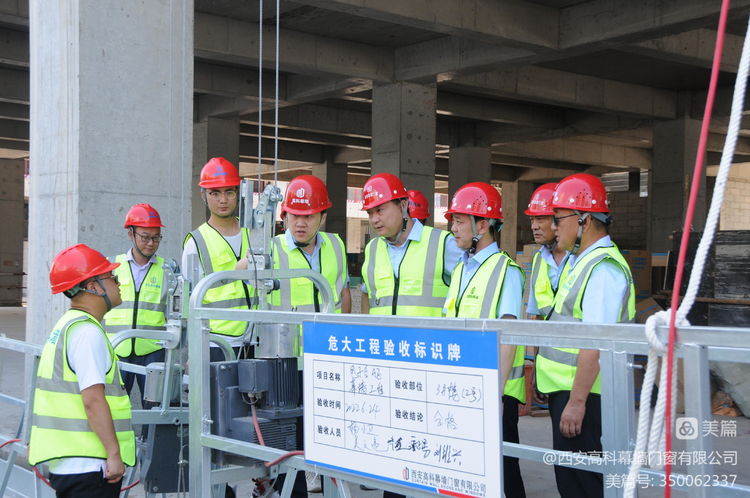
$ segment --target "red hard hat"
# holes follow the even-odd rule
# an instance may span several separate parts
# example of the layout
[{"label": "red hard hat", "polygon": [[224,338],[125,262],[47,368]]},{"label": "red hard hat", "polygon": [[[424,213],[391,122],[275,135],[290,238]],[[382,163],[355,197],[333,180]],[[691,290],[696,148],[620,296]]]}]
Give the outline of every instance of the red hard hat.
[{"label": "red hard hat", "polygon": [[480,182],[473,182],[460,187],[454,194],[450,208],[446,212],[445,216],[448,221],[452,221],[452,214],[459,213],[487,218],[503,220],[501,194],[488,183]]},{"label": "red hard hat", "polygon": [[222,157],[217,157],[209,160],[204,166],[201,171],[199,186],[206,189],[213,188],[221,188],[238,186],[241,181],[237,168],[229,161]]},{"label": "red hard hat", "polygon": [[369,210],[391,200],[407,198],[408,194],[403,184],[399,178],[389,173],[381,173],[373,176],[368,179],[364,185],[363,190],[363,203],[362,210]]},{"label": "red hard hat", "polygon": [[529,216],[550,216],[554,215],[552,207],[552,201],[557,183],[546,183],[536,189],[533,193],[527,208],[523,213]]},{"label": "red hard hat", "polygon": [[283,218],[286,212],[297,215],[308,215],[324,211],[330,208],[332,204],[329,198],[327,189],[324,183],[317,177],[310,175],[302,175],[295,178],[288,184],[283,202],[281,206],[281,217]]},{"label": "red hard hat", "polygon": [[131,207],[127,214],[125,219],[124,228],[128,228],[129,226],[148,227],[165,227],[161,222],[159,213],[150,205],[146,203],[141,203]]},{"label": "red hard hat", "polygon": [[590,212],[594,212],[609,213],[609,205],[605,188],[600,179],[592,175],[579,173],[567,177],[560,181],[555,190],[552,203],[552,208],[559,208]]},{"label": "red hard hat", "polygon": [[409,203],[409,215],[413,218],[420,219],[425,219],[430,216],[429,209],[429,205],[427,199],[421,191],[414,190],[407,191]]},{"label": "red hard hat", "polygon": [[55,256],[49,275],[52,293],[57,294],[68,290],[87,279],[99,275],[112,271],[120,265],[119,263],[111,263],[100,253],[83,244],[77,244],[61,251]]}]

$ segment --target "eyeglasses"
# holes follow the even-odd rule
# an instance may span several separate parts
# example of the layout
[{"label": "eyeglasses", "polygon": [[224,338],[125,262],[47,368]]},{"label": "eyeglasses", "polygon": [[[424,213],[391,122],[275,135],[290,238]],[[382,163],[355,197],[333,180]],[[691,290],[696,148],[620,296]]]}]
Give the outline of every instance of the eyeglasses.
[{"label": "eyeglasses", "polygon": [[207,192],[207,195],[214,200],[218,200],[221,197],[225,197],[229,200],[234,200],[237,196],[237,191],[235,190],[217,191],[219,190],[212,190]]},{"label": "eyeglasses", "polygon": [[571,217],[576,216],[578,216],[577,212],[572,214],[560,217],[553,216],[553,221],[555,225],[559,225],[560,221],[560,220]]},{"label": "eyeglasses", "polygon": [[151,236],[137,232],[134,231],[135,234],[138,235],[143,243],[153,242],[158,244],[164,238],[161,234],[153,236]]},{"label": "eyeglasses", "polygon": [[115,274],[111,274],[111,275],[104,277],[99,277],[99,280],[113,279],[114,283],[118,285],[120,284],[119,279],[117,275]]}]

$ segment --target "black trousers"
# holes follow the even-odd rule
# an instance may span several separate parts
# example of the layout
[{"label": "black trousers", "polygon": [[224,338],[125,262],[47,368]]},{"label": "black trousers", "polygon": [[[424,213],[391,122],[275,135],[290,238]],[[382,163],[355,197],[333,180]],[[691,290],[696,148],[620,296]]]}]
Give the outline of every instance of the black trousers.
[{"label": "black trousers", "polygon": [[[577,452],[588,452],[601,453],[602,449],[601,438],[601,400],[598,394],[589,394],[586,403],[586,411],[582,423],[581,435],[571,438],[567,438],[562,435],[559,428],[561,416],[570,396],[570,391],[560,391],[549,394],[549,409],[551,417],[553,437],[553,449],[558,450]],[[574,469],[567,467],[555,466],[555,472],[557,487],[562,498],[594,498],[603,496],[603,476],[599,473]]]},{"label": "black trousers", "polygon": [[50,482],[56,493],[57,498],[116,498],[119,496],[122,484],[122,479],[115,483],[110,483],[105,480],[101,471],[78,474],[50,474]]},{"label": "black trousers", "polygon": [[[525,498],[526,496],[518,458],[503,456],[503,465],[504,492],[506,498]],[[507,442],[520,443],[518,425],[519,416],[518,413],[518,407],[519,401],[513,397],[503,395],[503,440]]]}]

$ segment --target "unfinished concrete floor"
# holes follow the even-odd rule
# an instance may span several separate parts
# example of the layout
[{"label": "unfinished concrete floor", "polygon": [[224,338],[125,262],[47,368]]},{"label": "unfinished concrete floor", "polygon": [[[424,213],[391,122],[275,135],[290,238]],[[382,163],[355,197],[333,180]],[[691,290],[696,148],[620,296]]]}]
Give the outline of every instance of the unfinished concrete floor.
[{"label": "unfinished concrete floor", "polygon": [[[725,417],[715,417],[719,424],[725,421],[736,424],[736,437],[718,437],[714,439],[715,450],[720,452],[737,451],[736,465],[725,465],[716,470],[715,474],[737,474],[737,483],[750,485],[750,419],[742,417],[733,418]],[[521,468],[528,498],[552,497],[557,496],[552,466],[521,460]],[[24,366],[21,354],[0,350],[0,392],[23,398]],[[522,417],[519,423],[521,442],[527,444],[550,448],[552,443],[550,421],[548,417]],[[26,308],[0,308],[0,333],[19,340],[24,338]],[[20,418],[20,409],[0,403],[0,434],[7,435],[15,434]],[[377,498],[381,496],[381,491],[363,491],[353,485],[353,498]],[[639,492],[639,497],[660,497],[664,492],[658,488]],[[238,496],[250,496],[249,486],[239,486]],[[136,497],[144,496],[143,489],[137,486],[130,495]],[[684,441],[676,440],[675,451],[684,450]],[[310,496],[323,496],[317,493]],[[680,496],[680,492],[673,495]]]}]

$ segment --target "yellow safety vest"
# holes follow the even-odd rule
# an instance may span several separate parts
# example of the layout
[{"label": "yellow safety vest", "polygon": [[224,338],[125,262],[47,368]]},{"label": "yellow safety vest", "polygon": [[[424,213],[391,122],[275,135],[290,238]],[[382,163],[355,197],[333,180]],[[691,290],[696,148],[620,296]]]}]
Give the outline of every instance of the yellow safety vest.
[{"label": "yellow safety vest", "polygon": [[[476,318],[497,318],[498,306],[506,273],[509,266],[516,267],[523,273],[520,267],[504,252],[499,252],[491,255],[483,262],[474,274],[464,290],[463,294],[459,295],[463,273],[464,262],[460,262],[452,272],[451,283],[445,305],[447,317]],[[504,389],[504,394],[513,397],[523,404],[526,400],[526,393],[524,372],[525,352],[525,346],[516,346],[516,350],[512,368]]]},{"label": "yellow safety vest", "polygon": [[409,240],[405,242],[408,246],[399,267],[399,278],[395,276],[391,264],[385,239],[381,237],[372,240],[366,245],[362,276],[369,293],[370,314],[414,316],[442,316],[442,310],[448,290],[448,284],[444,280],[444,256],[446,239],[450,236],[449,232],[424,225],[419,241]]},{"label": "yellow safety vest", "polygon": [[[332,288],[336,314],[341,312],[340,296],[344,287],[347,269],[346,264],[344,243],[338,235],[319,231],[322,240],[319,252],[320,271]],[[289,311],[320,312],[317,289],[309,279],[305,278],[281,279],[279,290],[270,293],[271,310]],[[273,268],[285,270],[292,269],[308,269],[313,268],[299,247],[288,248],[286,234],[281,234],[274,237]]]},{"label": "yellow safety vest", "polygon": [[553,287],[549,277],[549,265],[546,260],[542,257],[541,250],[534,255],[532,263],[532,269],[530,286],[535,298],[540,315],[546,317],[551,313],[556,291]]},{"label": "yellow safety vest", "polygon": [[32,416],[28,459],[31,466],[53,459],[71,457],[85,457],[106,459],[108,455],[101,441],[89,424],[76,374],[70,369],[67,356],[68,333],[74,327],[86,321],[96,325],[101,331],[109,347],[112,364],[105,377],[104,394],[111,413],[122,460],[127,466],[134,466],[136,458],[134,433],[132,428],[130,400],[122,384],[116,356],[100,323],[88,313],[70,309],[59,319],[43,348],[37,373]]},{"label": "yellow safety vest", "polygon": [[[549,318],[550,321],[581,321],[583,317],[581,306],[588,281],[595,266],[606,260],[616,263],[621,269],[627,280],[628,286],[621,303],[618,322],[632,322],[635,315],[635,292],[632,275],[627,262],[615,245],[607,247],[598,247],[584,255],[571,270],[568,262],[564,271],[568,271],[561,279],[555,299],[553,311]],[[536,363],[537,388],[544,393],[560,391],[568,391],[572,389],[577,369],[579,349],[571,348],[540,347]],[[598,374],[590,393],[601,394],[600,376]]]},{"label": "yellow safety vest", "polygon": [[[187,235],[183,244],[183,248],[190,237],[195,241],[204,276],[215,272],[234,270],[237,262],[246,255],[249,248],[249,230],[241,228],[242,239],[240,257],[236,256],[231,246],[221,234],[206,222]],[[204,307],[222,309],[250,309],[252,292],[240,279],[224,284],[218,283],[206,292],[203,303]],[[236,337],[242,336],[246,331],[247,322],[224,320],[209,320],[209,326],[212,333]]]},{"label": "yellow safety vest", "polygon": [[[111,310],[104,317],[104,325],[110,339],[118,332],[129,329],[165,330],[166,320],[165,314],[167,303],[167,285],[163,268],[164,259],[157,256],[156,262],[150,265],[139,289],[135,289],[135,285],[131,267],[126,254],[119,254],[114,260],[121,265],[113,272],[119,278],[122,304]],[[134,338],[121,343],[114,350],[120,358],[128,358],[134,351],[136,356],[143,356],[163,348],[155,340],[151,339]]]}]

